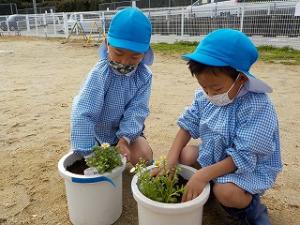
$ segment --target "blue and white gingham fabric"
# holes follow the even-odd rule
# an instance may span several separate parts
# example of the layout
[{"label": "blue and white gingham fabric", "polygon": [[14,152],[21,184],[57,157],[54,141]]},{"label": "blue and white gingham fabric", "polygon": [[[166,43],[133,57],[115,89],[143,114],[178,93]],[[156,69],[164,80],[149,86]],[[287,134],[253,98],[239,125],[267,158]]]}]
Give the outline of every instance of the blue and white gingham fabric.
[{"label": "blue and white gingham fabric", "polygon": [[124,137],[131,141],[139,137],[143,130],[144,122],[149,113],[149,101],[151,89],[152,78],[152,74],[149,68],[145,64],[140,63],[135,72],[129,76],[119,75],[115,74],[109,67],[107,58],[102,58],[90,72],[78,95],[74,98],[72,111],[71,126],[71,145],[73,150],[83,155],[89,154],[92,147],[96,144],[96,140],[100,143],[106,142],[112,144],[116,144],[119,138]]},{"label": "blue and white gingham fabric", "polygon": [[202,90],[198,90],[193,103],[181,116],[178,120],[178,125],[189,132],[193,139],[201,138],[201,142],[199,149],[198,163],[203,167],[214,164],[224,159],[230,155],[238,169],[235,172],[216,178],[214,182],[221,183],[225,183],[232,182],[252,194],[261,193],[270,188],[274,184],[276,177],[282,166],[280,150],[279,130],[277,116],[274,108],[270,100],[266,94],[261,94],[247,91],[244,95],[237,98],[231,104],[220,107],[214,105],[208,101],[204,95]]}]

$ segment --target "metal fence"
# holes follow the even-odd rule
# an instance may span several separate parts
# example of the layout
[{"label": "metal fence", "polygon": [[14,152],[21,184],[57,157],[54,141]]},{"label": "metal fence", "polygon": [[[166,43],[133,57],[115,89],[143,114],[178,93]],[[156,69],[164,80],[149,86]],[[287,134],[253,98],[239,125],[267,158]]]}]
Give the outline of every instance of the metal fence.
[{"label": "metal fence", "polygon": [[[186,8],[178,7],[145,9],[144,12],[151,20],[153,28],[152,42],[166,42],[170,43],[178,41],[198,41],[209,32],[219,28],[231,28],[243,31],[252,38],[254,42],[258,45],[289,46],[300,50],[300,18],[299,4],[295,1],[285,1],[281,2],[240,3],[233,6],[217,5],[213,7],[202,7]],[[112,17],[116,11],[97,11],[95,12],[57,13],[52,13],[24,15],[7,16],[0,16],[0,35],[16,35],[48,37],[62,37],[67,38],[71,35],[76,38],[89,35],[90,37],[97,38],[108,29]]]},{"label": "metal fence", "polygon": [[[183,7],[189,5],[191,5],[197,1],[198,0],[136,0],[136,6],[140,8],[152,8],[171,7]],[[103,3],[98,5],[98,9],[101,10],[107,10],[105,9],[115,10],[119,8],[122,8],[126,6],[130,6],[132,4],[132,0],[127,0],[123,1],[114,1],[110,3]],[[219,1],[221,0],[215,0],[215,2]],[[211,2],[211,0],[206,1],[209,2]]]}]

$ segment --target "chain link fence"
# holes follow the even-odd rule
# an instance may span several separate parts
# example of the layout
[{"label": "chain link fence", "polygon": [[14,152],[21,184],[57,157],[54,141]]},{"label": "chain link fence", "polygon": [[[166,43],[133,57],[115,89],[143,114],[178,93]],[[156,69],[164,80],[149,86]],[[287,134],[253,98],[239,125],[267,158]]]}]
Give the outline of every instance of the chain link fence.
[{"label": "chain link fence", "polygon": [[[300,4],[295,1],[284,1],[282,2],[239,3],[234,6],[216,5],[210,8],[194,7],[195,8],[183,7],[157,8],[143,9],[144,13],[150,18],[153,28],[152,42],[166,42],[170,43],[178,41],[198,41],[208,33],[216,29],[223,28],[231,28],[243,31],[252,38],[254,42],[258,45],[289,46],[300,50]],[[59,13],[32,14],[26,15],[21,14],[8,16],[0,16],[0,35],[16,35],[48,37],[59,37],[68,38],[71,34],[75,37],[79,37],[88,35],[93,38],[97,38],[107,31],[111,20],[116,11],[97,11],[93,12]]]}]

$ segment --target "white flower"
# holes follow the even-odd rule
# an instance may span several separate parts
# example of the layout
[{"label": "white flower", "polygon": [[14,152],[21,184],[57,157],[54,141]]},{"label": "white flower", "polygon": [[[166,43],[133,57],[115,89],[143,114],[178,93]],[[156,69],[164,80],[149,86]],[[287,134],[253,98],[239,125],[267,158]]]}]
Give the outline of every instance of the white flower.
[{"label": "white flower", "polygon": [[132,167],[130,171],[130,173],[134,173],[135,171],[135,167]]},{"label": "white flower", "polygon": [[106,149],[110,147],[110,144],[108,143],[102,143],[101,146],[103,149]]}]

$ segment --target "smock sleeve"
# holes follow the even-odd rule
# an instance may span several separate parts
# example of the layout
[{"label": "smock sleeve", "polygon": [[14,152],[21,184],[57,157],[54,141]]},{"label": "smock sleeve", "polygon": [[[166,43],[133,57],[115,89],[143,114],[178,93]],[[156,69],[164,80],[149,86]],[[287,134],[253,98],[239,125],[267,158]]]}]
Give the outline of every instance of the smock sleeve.
[{"label": "smock sleeve", "polygon": [[201,108],[203,107],[204,99],[205,98],[203,94],[202,90],[197,90],[195,94],[195,97],[191,106],[187,107],[187,108],[178,119],[177,123],[179,127],[187,131],[188,131],[192,138],[196,139],[199,138],[199,126],[201,115]]},{"label": "smock sleeve", "polygon": [[101,67],[101,63],[98,63],[90,72],[79,93],[74,99],[73,103],[71,119],[71,146],[74,151],[79,153],[83,155],[87,155],[91,153],[91,149],[96,143],[94,132],[96,121],[99,116],[103,106],[105,90],[104,86],[108,78],[108,77],[101,73],[104,69],[99,67]]}]

